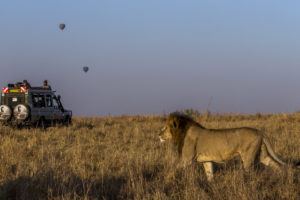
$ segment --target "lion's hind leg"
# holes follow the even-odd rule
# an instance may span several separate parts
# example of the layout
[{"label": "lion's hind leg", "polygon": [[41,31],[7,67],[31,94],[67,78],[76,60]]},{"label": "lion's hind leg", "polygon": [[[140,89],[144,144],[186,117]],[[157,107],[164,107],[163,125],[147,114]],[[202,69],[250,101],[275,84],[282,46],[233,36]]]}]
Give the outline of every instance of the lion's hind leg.
[{"label": "lion's hind leg", "polygon": [[264,164],[265,166],[269,166],[275,169],[280,169],[280,164],[275,161],[270,157],[268,153],[265,145],[262,145],[261,150],[261,152],[259,158],[260,162]]},{"label": "lion's hind leg", "polygon": [[204,168],[207,178],[208,181],[212,181],[213,177],[213,172],[214,174],[213,169],[213,163],[211,162],[204,162],[203,164]]},{"label": "lion's hind leg", "polygon": [[252,141],[250,145],[245,147],[240,154],[241,157],[243,162],[243,166],[246,171],[248,171],[254,167],[256,163],[257,160],[259,159],[258,156],[261,150],[261,148],[260,148],[262,143],[261,140],[256,140],[258,141]]}]

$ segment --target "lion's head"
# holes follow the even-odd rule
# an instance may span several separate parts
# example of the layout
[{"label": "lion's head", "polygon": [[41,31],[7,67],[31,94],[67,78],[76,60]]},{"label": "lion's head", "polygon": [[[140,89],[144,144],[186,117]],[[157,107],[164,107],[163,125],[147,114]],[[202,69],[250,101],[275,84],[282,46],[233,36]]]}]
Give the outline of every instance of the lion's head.
[{"label": "lion's head", "polygon": [[168,127],[166,126],[164,126],[161,130],[160,135],[159,133],[159,138],[161,142],[165,142],[167,140],[171,139],[172,137],[171,133]]},{"label": "lion's head", "polygon": [[195,125],[200,126],[200,125],[187,115],[178,112],[174,112],[169,115],[167,119],[166,124],[161,130],[160,134],[159,135],[160,141],[163,142],[169,139],[171,139],[173,143],[176,147],[178,151],[179,155],[181,155],[183,145],[185,136],[190,126]]}]

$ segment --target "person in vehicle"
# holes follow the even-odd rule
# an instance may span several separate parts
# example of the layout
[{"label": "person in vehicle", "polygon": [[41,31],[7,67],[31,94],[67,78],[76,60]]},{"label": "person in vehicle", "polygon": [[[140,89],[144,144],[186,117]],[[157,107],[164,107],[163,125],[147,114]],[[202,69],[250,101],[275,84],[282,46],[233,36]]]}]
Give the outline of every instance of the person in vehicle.
[{"label": "person in vehicle", "polygon": [[30,83],[26,80],[23,80],[23,85],[27,88],[31,88],[31,87]]},{"label": "person in vehicle", "polygon": [[50,87],[52,86],[48,85],[48,81],[46,80],[44,80],[43,84],[43,88],[50,89],[52,88]]}]

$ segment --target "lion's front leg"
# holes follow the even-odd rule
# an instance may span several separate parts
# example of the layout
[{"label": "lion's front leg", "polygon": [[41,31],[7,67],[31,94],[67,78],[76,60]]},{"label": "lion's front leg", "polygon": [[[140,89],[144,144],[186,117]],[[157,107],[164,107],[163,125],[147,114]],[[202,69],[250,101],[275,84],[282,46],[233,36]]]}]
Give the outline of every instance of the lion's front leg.
[{"label": "lion's front leg", "polygon": [[213,163],[211,162],[204,162],[203,164],[207,178],[208,181],[212,181],[213,177]]},{"label": "lion's front leg", "polygon": [[181,153],[181,158],[182,162],[184,165],[188,165],[192,163],[192,162],[195,158],[196,154],[195,141],[194,141],[190,138],[187,136],[185,139],[184,144],[186,145],[183,145]]},{"label": "lion's front leg", "polygon": [[186,167],[192,164],[193,161],[195,157],[195,152],[193,146],[189,145],[190,146],[184,146],[182,150],[180,165],[180,166],[185,168]]},{"label": "lion's front leg", "polygon": [[180,167],[185,168],[190,165],[192,164],[192,160],[188,159],[186,159],[182,158],[179,164]]}]

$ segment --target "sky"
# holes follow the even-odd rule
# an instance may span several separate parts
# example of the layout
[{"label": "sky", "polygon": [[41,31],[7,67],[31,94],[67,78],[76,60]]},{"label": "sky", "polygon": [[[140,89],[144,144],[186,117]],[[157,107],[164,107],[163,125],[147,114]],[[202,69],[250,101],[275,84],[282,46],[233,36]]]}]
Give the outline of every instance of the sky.
[{"label": "sky", "polygon": [[[133,0],[53,0],[49,1],[31,0],[18,0],[10,1],[0,0],[0,86],[4,88],[7,84],[26,79],[34,86],[42,85],[43,80],[47,79],[50,85],[61,95],[64,106],[72,110],[75,116],[137,115],[160,114],[190,108],[203,112],[207,109],[214,113],[285,113],[300,111],[300,1],[258,0],[249,1],[231,0],[222,1],[218,0],[153,0],[149,1]],[[59,28],[59,23],[67,24],[63,32]],[[86,74],[82,70],[82,66],[89,66],[89,70]]]}]

